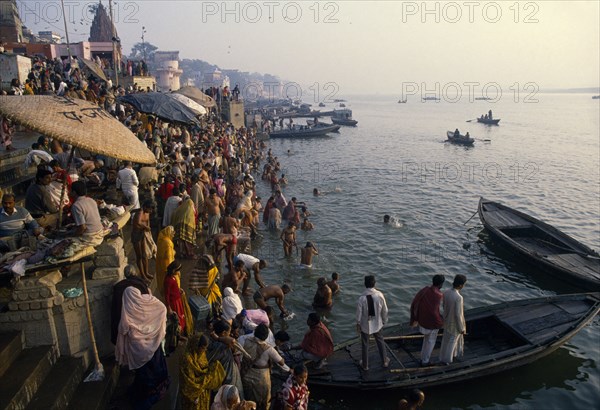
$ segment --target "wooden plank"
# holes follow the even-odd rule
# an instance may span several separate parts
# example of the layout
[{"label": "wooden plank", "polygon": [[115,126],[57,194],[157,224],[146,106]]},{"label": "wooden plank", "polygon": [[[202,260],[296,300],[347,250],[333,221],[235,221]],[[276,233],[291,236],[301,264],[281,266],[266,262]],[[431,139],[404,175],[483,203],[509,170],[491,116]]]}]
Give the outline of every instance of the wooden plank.
[{"label": "wooden plank", "polygon": [[537,333],[542,330],[558,326],[567,323],[574,324],[579,317],[571,315],[568,312],[561,310],[552,314],[541,317],[533,318],[529,320],[521,322],[514,326],[516,330],[524,335],[529,339],[529,335]]},{"label": "wooden plank", "polygon": [[561,301],[554,303],[557,306],[563,310],[573,315],[580,315],[585,314],[589,310],[591,306],[590,302],[584,299],[585,300],[569,300]]},{"label": "wooden plank", "polygon": [[568,329],[572,327],[574,323],[570,322],[562,325],[555,326],[551,328],[541,330],[538,332],[528,335],[532,344],[542,344],[550,342],[554,338],[558,336],[562,336]]},{"label": "wooden plank", "polygon": [[512,314],[508,315],[503,312],[498,312],[497,317],[502,321],[511,327],[512,327],[521,322],[527,321],[533,318],[537,318],[549,315],[559,311],[561,309],[551,304],[543,303],[544,304],[532,305],[518,309],[515,311],[513,310]]}]

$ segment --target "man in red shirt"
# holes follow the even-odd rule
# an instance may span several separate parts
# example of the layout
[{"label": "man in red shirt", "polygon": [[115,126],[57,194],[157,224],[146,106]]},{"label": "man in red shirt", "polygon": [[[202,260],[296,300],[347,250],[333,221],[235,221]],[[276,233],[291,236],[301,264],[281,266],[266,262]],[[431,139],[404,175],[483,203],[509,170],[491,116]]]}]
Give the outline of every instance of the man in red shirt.
[{"label": "man in red shirt", "polygon": [[328,329],[321,321],[318,315],[314,312],[309,314],[307,321],[309,329],[300,345],[296,348],[302,348],[300,355],[303,360],[311,360],[317,363],[316,368],[320,369],[327,364],[326,359],[328,357],[333,353],[333,348],[334,346],[332,337]]},{"label": "man in red shirt", "polygon": [[419,291],[412,301],[410,323],[414,327],[419,326],[419,330],[424,336],[421,353],[421,366],[428,366],[430,361],[430,357],[435,345],[438,333],[443,326],[443,320],[440,313],[440,306],[443,296],[441,289],[445,280],[444,275],[435,275],[432,280],[432,285],[425,287]]}]

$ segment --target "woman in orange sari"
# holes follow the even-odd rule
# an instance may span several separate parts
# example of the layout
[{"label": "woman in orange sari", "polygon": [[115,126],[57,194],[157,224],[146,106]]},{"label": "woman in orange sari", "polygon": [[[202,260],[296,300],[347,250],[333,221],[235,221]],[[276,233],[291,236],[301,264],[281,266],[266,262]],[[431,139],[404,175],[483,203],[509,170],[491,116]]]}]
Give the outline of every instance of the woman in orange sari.
[{"label": "woman in orange sari", "polygon": [[175,252],[173,240],[175,232],[173,226],[167,226],[160,231],[158,236],[157,243],[156,270],[157,285],[161,294],[164,295],[164,284],[167,268],[175,259]]}]

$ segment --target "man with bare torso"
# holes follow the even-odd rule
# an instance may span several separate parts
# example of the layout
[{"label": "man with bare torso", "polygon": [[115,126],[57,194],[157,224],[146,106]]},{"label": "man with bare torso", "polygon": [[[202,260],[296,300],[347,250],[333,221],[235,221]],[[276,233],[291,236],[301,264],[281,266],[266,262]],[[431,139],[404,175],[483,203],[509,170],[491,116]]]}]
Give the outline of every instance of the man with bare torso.
[{"label": "man with bare torso", "polygon": [[284,304],[285,294],[289,293],[292,289],[286,283],[281,286],[275,285],[270,285],[260,289],[255,292],[253,298],[258,307],[264,310],[268,306],[266,302],[270,299],[275,298],[276,303],[279,308],[281,312],[280,316],[285,317],[289,315],[289,312],[285,309]]},{"label": "man with bare torso", "polygon": [[237,236],[230,234],[219,233],[214,235],[213,236],[214,255],[215,261],[219,264],[221,251],[225,250],[226,254],[226,258],[228,266],[229,271],[231,271],[233,267],[233,258],[236,252],[237,248]]},{"label": "man with bare torso", "polygon": [[219,232],[219,224],[221,213],[225,208],[224,204],[222,200],[216,193],[216,189],[211,188],[209,197],[205,201],[205,209],[208,216],[208,229],[207,236],[211,237]]},{"label": "man with bare torso", "polygon": [[221,288],[224,289],[229,286],[234,292],[239,293],[241,292],[240,286],[246,281],[247,277],[244,267],[243,261],[239,261],[235,263],[233,270],[224,275],[221,284]]},{"label": "man with bare torso", "polygon": [[312,259],[314,255],[318,255],[318,251],[317,249],[312,242],[307,242],[306,246],[301,250],[301,264],[311,268],[312,264]]},{"label": "man with bare torso", "polygon": [[152,201],[145,201],[141,209],[137,211],[134,217],[133,222],[131,237],[132,244],[136,255],[136,264],[142,278],[148,282],[152,280],[152,275],[150,275],[148,268],[148,261],[153,255],[147,255],[145,243],[145,232],[151,232],[150,223],[150,216],[154,208]]},{"label": "man with bare torso", "polygon": [[237,236],[239,227],[239,220],[231,215],[231,209],[227,208],[225,212],[225,216],[221,220],[222,229],[223,233],[231,234]]},{"label": "man with bare torso", "polygon": [[313,301],[313,307],[316,308],[326,309],[331,307],[333,302],[332,301],[332,291],[329,287],[325,278],[321,276],[317,282],[318,288],[315,294]]},{"label": "man with bare torso", "polygon": [[296,245],[296,228],[293,222],[289,222],[287,227],[283,230],[280,237],[283,243],[283,248],[285,256],[287,257],[291,256],[293,247]]}]

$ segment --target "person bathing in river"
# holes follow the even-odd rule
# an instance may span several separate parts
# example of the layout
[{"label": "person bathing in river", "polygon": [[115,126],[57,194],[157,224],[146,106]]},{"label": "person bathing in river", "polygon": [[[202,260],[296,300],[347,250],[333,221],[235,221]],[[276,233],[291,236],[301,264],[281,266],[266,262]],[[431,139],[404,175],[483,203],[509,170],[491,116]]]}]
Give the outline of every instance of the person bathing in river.
[{"label": "person bathing in river", "polygon": [[325,277],[320,277],[317,281],[317,285],[318,287],[313,299],[313,303],[312,306],[317,309],[327,309],[331,308],[333,302],[332,299],[332,291],[327,284]]},{"label": "person bathing in river", "polygon": [[289,314],[284,305],[284,300],[287,293],[291,292],[291,288],[286,283],[281,286],[275,285],[271,285],[267,286],[256,291],[253,297],[254,301],[260,309],[264,310],[268,307],[267,300],[274,298],[281,312],[280,317],[287,317]]},{"label": "person bathing in river", "polygon": [[314,255],[318,255],[318,251],[314,244],[311,242],[307,242],[306,247],[302,248],[301,255],[301,264],[307,267],[312,267],[312,259]]},{"label": "person bathing in river", "polygon": [[290,221],[285,229],[281,232],[280,239],[282,240],[283,244],[284,255],[287,257],[291,256],[293,247],[296,246],[296,228],[293,222]]}]

